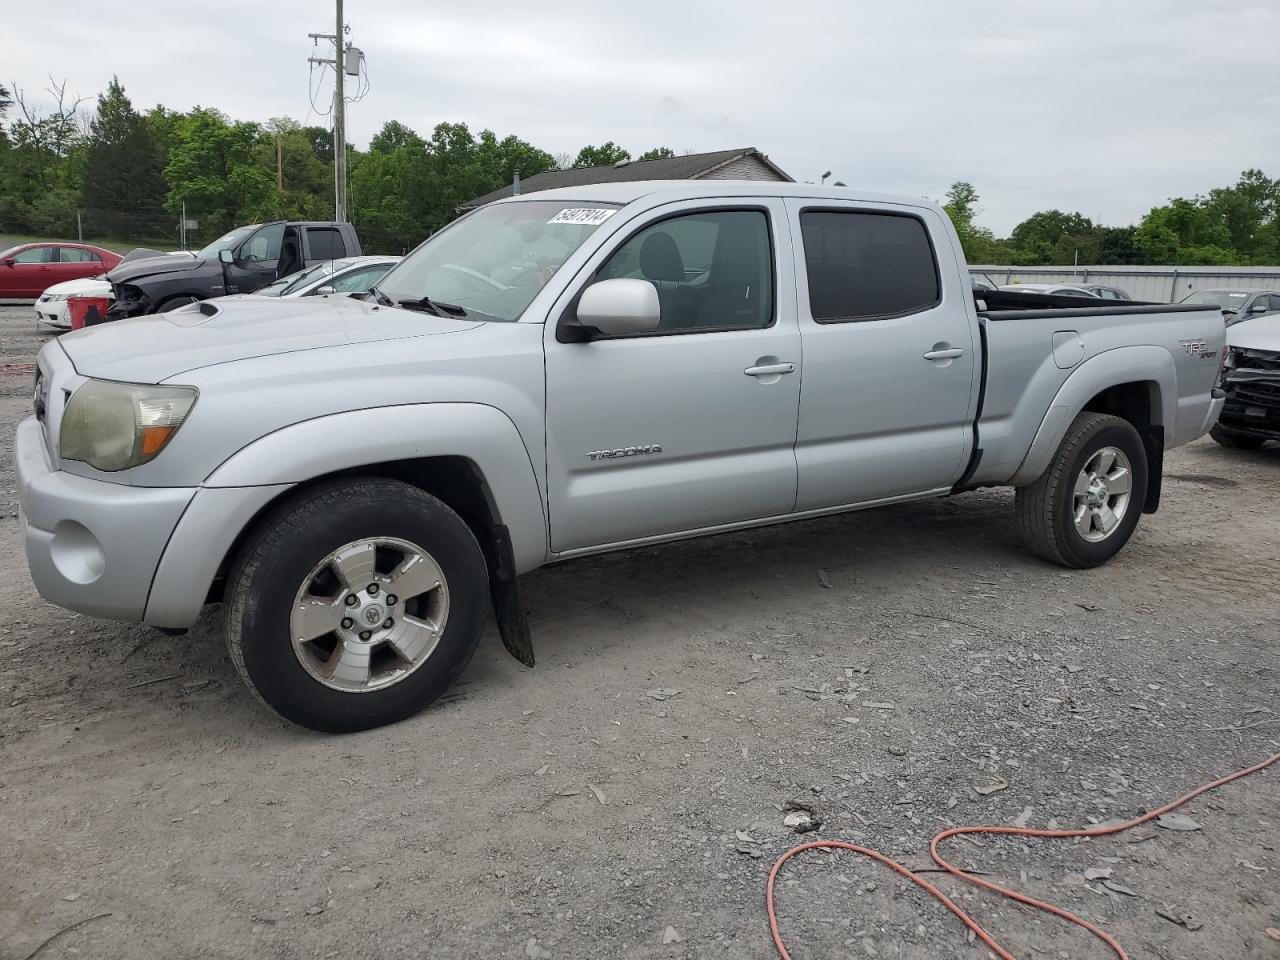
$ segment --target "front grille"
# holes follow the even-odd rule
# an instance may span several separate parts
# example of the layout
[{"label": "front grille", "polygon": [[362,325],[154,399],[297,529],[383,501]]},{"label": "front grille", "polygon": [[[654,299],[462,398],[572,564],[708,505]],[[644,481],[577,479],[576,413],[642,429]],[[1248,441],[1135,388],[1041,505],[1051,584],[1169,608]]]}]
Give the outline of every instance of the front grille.
[{"label": "front grille", "polygon": [[1280,373],[1280,353],[1244,349],[1242,350],[1232,350],[1236,355],[1235,367],[1263,371]]},{"label": "front grille", "polygon": [[1280,382],[1258,381],[1248,381],[1233,384],[1232,399],[1244,404],[1256,405],[1266,407],[1280,407]]}]

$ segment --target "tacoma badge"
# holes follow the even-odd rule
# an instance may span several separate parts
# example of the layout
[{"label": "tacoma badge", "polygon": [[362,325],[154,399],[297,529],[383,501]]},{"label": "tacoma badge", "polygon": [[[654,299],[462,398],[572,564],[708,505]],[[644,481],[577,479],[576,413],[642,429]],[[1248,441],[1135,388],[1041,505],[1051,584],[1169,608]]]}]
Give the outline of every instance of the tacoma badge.
[{"label": "tacoma badge", "polygon": [[647,454],[657,454],[662,452],[661,444],[644,444],[619,448],[590,451],[587,455],[590,460],[597,460],[619,458]]}]

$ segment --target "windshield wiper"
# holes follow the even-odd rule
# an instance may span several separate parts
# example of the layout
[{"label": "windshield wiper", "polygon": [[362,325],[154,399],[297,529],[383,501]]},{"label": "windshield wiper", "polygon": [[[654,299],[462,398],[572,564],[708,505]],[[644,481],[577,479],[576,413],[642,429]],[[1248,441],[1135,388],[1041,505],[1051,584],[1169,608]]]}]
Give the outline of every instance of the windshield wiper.
[{"label": "windshield wiper", "polygon": [[395,304],[390,298],[375,287],[366,292],[372,294],[377,304],[384,306],[394,306]]},{"label": "windshield wiper", "polygon": [[465,308],[459,305],[432,300],[425,296],[416,299],[404,299],[397,301],[398,305],[405,308],[425,311],[441,317],[448,315],[463,317],[468,313]]}]

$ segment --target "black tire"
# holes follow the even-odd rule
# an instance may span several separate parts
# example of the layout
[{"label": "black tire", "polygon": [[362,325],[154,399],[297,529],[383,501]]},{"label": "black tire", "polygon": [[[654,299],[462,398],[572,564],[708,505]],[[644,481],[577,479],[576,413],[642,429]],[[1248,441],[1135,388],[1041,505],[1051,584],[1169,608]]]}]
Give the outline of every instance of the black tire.
[{"label": "black tire", "polygon": [[1259,448],[1266,442],[1264,438],[1253,436],[1231,433],[1216,426],[1210,430],[1210,436],[1219,444],[1228,448],[1248,450],[1254,450]]},{"label": "black tire", "polygon": [[[1127,421],[1114,416],[1085,412],[1074,420],[1049,466],[1034,483],[1017,488],[1016,506],[1021,534],[1027,546],[1040,557],[1069,568],[1085,568],[1100,565],[1113,557],[1128,541],[1139,520],[1147,489],[1148,467],[1145,449],[1138,431]],[[1107,446],[1119,449],[1129,459],[1131,476],[1130,500],[1116,528],[1100,541],[1088,541],[1076,528],[1073,515],[1075,480],[1096,452]]]},{"label": "black tire", "polygon": [[[476,650],[490,605],[486,564],[480,547],[467,523],[440,500],[409,484],[378,478],[354,478],[320,484],[279,505],[248,537],[230,571],[224,614],[228,652],[241,677],[258,698],[291,722],[325,732],[351,732],[393,723],[419,712],[437,699],[456,681]],[[449,599],[448,616],[437,645],[421,665],[390,686],[365,692],[347,692],[325,685],[303,668],[290,638],[290,615],[297,592],[314,567],[333,551],[349,543],[378,536],[406,540],[427,550],[445,576]]]},{"label": "black tire", "polygon": [[176,296],[162,302],[157,308],[156,313],[169,312],[188,305],[199,302],[199,298],[192,296]]}]

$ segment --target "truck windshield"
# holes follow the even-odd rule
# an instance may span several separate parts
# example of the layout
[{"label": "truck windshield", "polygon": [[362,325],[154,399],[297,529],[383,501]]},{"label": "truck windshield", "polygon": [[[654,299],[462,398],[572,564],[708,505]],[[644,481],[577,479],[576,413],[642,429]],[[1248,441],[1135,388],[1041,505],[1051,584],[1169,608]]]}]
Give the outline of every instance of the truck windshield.
[{"label": "truck windshield", "polygon": [[217,259],[221,250],[226,249],[234,249],[251,233],[258,227],[249,226],[235,229],[204,247],[195,253],[195,257],[202,260]]},{"label": "truck windshield", "polygon": [[517,320],[544,285],[583,242],[618,209],[615,204],[527,200],[493,205],[479,210],[420,245],[380,281],[374,291],[379,300],[421,302],[423,298],[460,307],[471,317],[511,322]]}]

